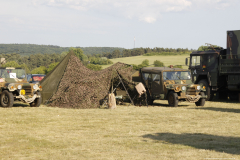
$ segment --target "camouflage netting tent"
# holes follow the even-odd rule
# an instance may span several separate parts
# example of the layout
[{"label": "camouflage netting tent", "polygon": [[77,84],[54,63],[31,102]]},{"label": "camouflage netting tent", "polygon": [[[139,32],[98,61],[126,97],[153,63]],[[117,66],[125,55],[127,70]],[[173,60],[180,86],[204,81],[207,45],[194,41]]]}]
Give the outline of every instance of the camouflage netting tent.
[{"label": "camouflage netting tent", "polygon": [[43,103],[51,106],[55,106],[65,108],[95,108],[99,107],[101,102],[104,98],[108,96],[109,91],[119,83],[119,75],[122,80],[128,91],[132,94],[136,94],[134,88],[135,84],[131,80],[131,75],[133,71],[132,67],[123,63],[117,63],[103,70],[99,71],[94,71],[86,68],[76,56],[73,52],[70,52],[41,82],[40,83],[43,89],[42,92]]}]

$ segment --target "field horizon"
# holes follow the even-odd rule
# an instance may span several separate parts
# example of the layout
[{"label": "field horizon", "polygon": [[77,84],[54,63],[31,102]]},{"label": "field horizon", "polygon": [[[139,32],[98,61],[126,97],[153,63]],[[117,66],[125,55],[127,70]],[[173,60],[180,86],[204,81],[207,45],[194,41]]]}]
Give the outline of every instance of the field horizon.
[{"label": "field horizon", "polygon": [[[137,64],[135,65],[141,64],[143,60],[147,59],[149,60],[149,64],[153,66],[154,61],[157,60],[158,60],[164,63],[165,66],[174,65],[182,65],[183,69],[188,69],[188,66],[185,65],[185,59],[190,56],[188,54],[184,54],[182,55],[169,55],[157,56],[142,56],[144,55],[139,56],[127,57],[120,58],[110,59],[113,63],[114,64],[118,62],[129,64]],[[102,65],[103,70],[104,69],[112,65]]]}]

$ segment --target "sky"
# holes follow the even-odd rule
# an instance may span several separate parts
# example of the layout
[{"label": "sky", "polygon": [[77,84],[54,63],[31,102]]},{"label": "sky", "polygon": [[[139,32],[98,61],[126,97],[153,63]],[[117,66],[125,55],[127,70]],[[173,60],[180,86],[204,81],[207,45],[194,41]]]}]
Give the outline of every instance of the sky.
[{"label": "sky", "polygon": [[20,0],[0,0],[0,44],[14,44],[12,43],[25,44],[54,45],[65,47],[120,47],[128,49],[137,48],[152,48],[156,47],[171,48],[181,48],[196,49],[200,46],[208,43],[220,46],[226,48],[226,32],[229,30],[240,30],[240,0]]}]

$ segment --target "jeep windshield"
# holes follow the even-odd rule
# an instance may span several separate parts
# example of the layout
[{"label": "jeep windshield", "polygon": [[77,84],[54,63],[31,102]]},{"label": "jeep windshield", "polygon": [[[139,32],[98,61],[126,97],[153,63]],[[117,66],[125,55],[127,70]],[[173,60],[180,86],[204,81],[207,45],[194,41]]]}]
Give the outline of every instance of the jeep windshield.
[{"label": "jeep windshield", "polygon": [[188,71],[170,71],[166,72],[163,72],[163,79],[166,80],[189,80],[191,79],[190,72]]},{"label": "jeep windshield", "polygon": [[13,78],[24,79],[26,74],[25,70],[24,69],[10,68],[1,68],[0,71],[0,78]]}]

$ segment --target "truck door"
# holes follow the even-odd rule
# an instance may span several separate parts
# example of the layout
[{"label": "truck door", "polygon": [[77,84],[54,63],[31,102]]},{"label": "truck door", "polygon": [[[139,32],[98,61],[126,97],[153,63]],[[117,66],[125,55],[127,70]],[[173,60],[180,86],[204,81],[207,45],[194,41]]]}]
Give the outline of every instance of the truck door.
[{"label": "truck door", "polygon": [[201,64],[201,56],[199,55],[195,56],[191,56],[190,62],[190,66],[192,78],[192,80],[194,83],[197,79],[198,74],[200,73],[202,69]]},{"label": "truck door", "polygon": [[160,74],[152,74],[152,94],[154,95],[158,95],[162,93],[163,89],[161,88],[160,81]]},{"label": "truck door", "polygon": [[205,72],[208,72],[208,77],[211,79],[209,79],[211,86],[217,86],[217,82],[218,70],[217,71],[218,67],[218,55],[217,53],[213,53],[215,54],[204,55],[203,68],[204,71],[205,69]]},{"label": "truck door", "polygon": [[150,92],[152,88],[152,77],[151,73],[147,73],[143,72],[142,75],[142,77],[146,86],[149,90]]}]

